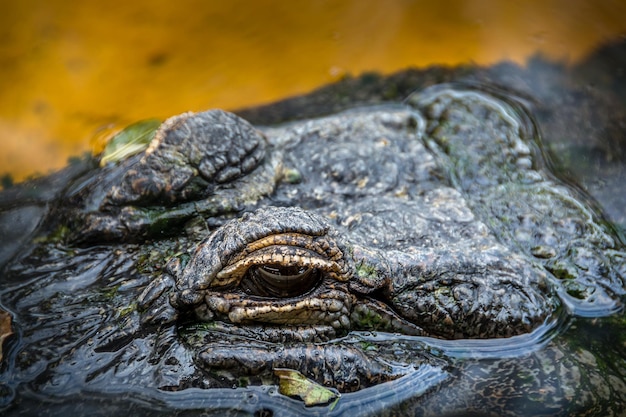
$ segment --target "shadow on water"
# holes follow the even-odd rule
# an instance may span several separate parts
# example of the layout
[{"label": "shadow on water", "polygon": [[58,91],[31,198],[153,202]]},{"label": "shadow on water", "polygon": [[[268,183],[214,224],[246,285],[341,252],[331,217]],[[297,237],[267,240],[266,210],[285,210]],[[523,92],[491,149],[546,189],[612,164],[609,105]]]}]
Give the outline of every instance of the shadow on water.
[{"label": "shadow on water", "polygon": [[[33,265],[34,279],[22,282],[12,279],[14,269],[25,268],[18,262],[34,251],[29,241],[39,226],[47,206],[68,181],[91,167],[88,160],[58,175],[0,194],[0,230],[12,237],[0,247],[0,264],[5,261],[0,288],[2,304],[16,310],[57,311],[57,327],[25,328],[17,322],[17,333],[5,351],[0,390],[8,416],[115,415],[120,414],[177,416],[208,415],[232,416],[369,415],[490,415],[495,405],[513,415],[623,415],[626,411],[626,320],[621,310],[603,317],[586,317],[583,311],[573,318],[566,303],[556,315],[533,333],[504,340],[469,341],[444,341],[426,338],[352,332],[343,342],[375,347],[383,358],[399,361],[426,353],[446,363],[442,366],[418,365],[405,377],[345,395],[332,405],[310,407],[278,393],[276,386],[252,386],[245,388],[188,389],[170,392],[128,384],[113,385],[104,378],[89,390],[80,387],[67,391],[68,381],[52,381],[42,395],[37,377],[53,358],[41,357],[13,376],[9,370],[20,358],[23,340],[45,344],[48,338],[70,350],[75,347],[68,333],[88,338],[96,331],[106,331],[106,327],[90,328],[91,320],[102,323],[101,314],[121,315],[124,305],[116,305],[116,294],[130,293],[143,283],[124,282],[121,278],[130,266],[111,259],[108,250],[72,253],[73,270],[63,271],[69,265],[48,265],[44,271]],[[369,75],[332,84],[315,92],[264,107],[242,110],[238,113],[255,124],[270,124],[326,114],[357,105],[402,101],[413,92],[436,84],[458,82],[477,86],[505,85],[528,108],[536,123],[541,149],[556,177],[581,186],[576,193],[607,216],[607,222],[622,239],[626,224],[626,99],[625,71],[626,42],[606,46],[574,68],[536,58],[524,68],[505,63],[493,67],[433,68],[407,71],[387,77]],[[89,294],[87,305],[70,305],[67,310],[54,310],[68,301],[63,297],[82,292]],[[87,288],[99,280],[100,274],[110,277],[106,284],[115,294]],[[35,279],[53,273],[59,280],[51,283]],[[622,259],[618,273],[623,281],[626,276],[626,260]],[[59,362],[53,365],[63,368],[82,365]]]}]

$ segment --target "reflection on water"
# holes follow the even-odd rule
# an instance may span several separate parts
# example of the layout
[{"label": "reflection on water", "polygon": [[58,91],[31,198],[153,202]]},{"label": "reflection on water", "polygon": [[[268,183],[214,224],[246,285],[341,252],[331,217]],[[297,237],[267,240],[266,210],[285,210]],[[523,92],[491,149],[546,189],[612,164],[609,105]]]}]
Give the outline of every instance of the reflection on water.
[{"label": "reflection on water", "polygon": [[[261,11],[238,2],[203,2],[154,5],[120,3],[61,5],[25,1],[9,5],[0,35],[12,41],[0,44],[0,87],[0,169],[17,177],[63,165],[66,157],[90,148],[89,139],[99,128],[124,126],[141,119],[212,107],[240,108],[303,92],[325,83],[341,80],[307,97],[240,111],[248,120],[261,124],[323,114],[358,104],[405,99],[413,90],[448,81],[505,86],[530,108],[558,175],[576,181],[594,197],[621,234],[626,228],[625,191],[626,123],[625,44],[617,40],[592,53],[591,48],[626,29],[618,1],[591,6],[578,2],[537,2],[530,10],[507,1],[507,6],[486,1],[467,1],[445,7],[403,0],[365,8],[360,1],[312,2],[296,7],[278,1],[265,3]],[[134,415],[405,415],[408,409],[417,416],[483,412],[496,403],[518,415],[618,415],[626,413],[626,327],[623,310],[604,318],[571,317],[566,308],[533,333],[503,342],[449,342],[417,337],[398,337],[384,334],[354,333],[340,343],[375,349],[390,364],[408,363],[425,354],[447,365],[415,364],[414,371],[399,379],[342,396],[336,407],[304,407],[301,402],[280,395],[274,386],[165,392],[141,386],[154,383],[153,376],[123,365],[135,361],[106,352],[119,367],[91,375],[83,365],[95,360],[81,344],[111,330],[106,320],[119,317],[142,282],[126,282],[130,267],[105,246],[91,250],[56,247],[50,257],[69,256],[67,264],[15,265],[2,271],[2,301],[21,314],[33,314],[59,321],[19,324],[14,350],[25,342],[43,345],[41,356],[29,362],[13,350],[6,355],[21,367],[19,375],[2,374],[0,397],[15,415],[111,415],[123,410]],[[0,196],[0,212],[14,204],[33,204],[22,217],[37,218],[54,197],[54,186],[38,188],[47,195],[36,198],[27,193]],[[29,230],[16,215],[10,241],[0,247],[1,263],[28,246]],[[434,68],[404,71],[385,78],[374,75],[341,78],[346,74],[374,70],[389,73],[411,66],[464,63],[473,60],[489,68]],[[626,261],[616,250],[612,255],[622,280],[626,275]],[[142,383],[111,385],[112,372]],[[91,389],[77,389],[72,380],[86,374]],[[55,361],[55,342],[73,360]],[[37,279],[8,281],[20,275],[40,274]],[[551,58],[527,60],[537,49]],[[498,64],[504,57],[526,65]],[[571,60],[567,66],[555,61],[564,57]],[[26,140],[36,149],[23,147]],[[102,273],[112,279],[103,283]]]},{"label": "reflection on water", "polygon": [[119,1],[70,3],[61,1],[26,0],[6,3],[0,21],[0,176],[10,172],[18,181],[33,173],[45,173],[63,166],[70,157],[95,148],[91,138],[105,136],[113,130],[146,118],[163,118],[185,111],[216,107],[233,109],[304,93],[349,74],[357,75],[369,71],[389,73],[411,67],[423,67],[433,64],[455,65],[462,63],[492,64],[507,59],[521,64],[538,51],[555,60],[579,61],[594,47],[626,31],[626,5],[618,0],[589,1],[551,1],[503,2],[495,0],[455,0],[441,3],[406,0],[371,2],[353,0],[292,2],[273,0],[252,3],[245,1]]}]

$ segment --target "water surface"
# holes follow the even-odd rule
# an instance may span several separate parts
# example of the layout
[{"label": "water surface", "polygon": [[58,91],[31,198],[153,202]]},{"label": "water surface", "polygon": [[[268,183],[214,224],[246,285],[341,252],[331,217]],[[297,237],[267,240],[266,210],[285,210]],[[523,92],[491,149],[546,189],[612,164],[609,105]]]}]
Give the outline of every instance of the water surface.
[{"label": "water surface", "polygon": [[214,108],[237,109],[307,92],[348,75],[357,76],[365,72],[393,73],[407,68],[475,63],[487,66],[507,59],[522,65],[535,53],[573,64],[585,58],[593,48],[626,33],[626,4],[617,0],[604,0],[595,2],[558,0],[546,1],[505,2],[494,0],[455,0],[443,2],[396,0],[381,2],[353,0],[315,0],[295,3],[281,0],[254,2],[239,0],[226,2],[192,0],[176,1],[88,1],[77,4],[60,0],[26,0],[4,4],[0,25],[0,175],[10,174],[15,182],[34,174],[46,174],[65,165],[68,158],[101,149],[101,141],[115,130],[142,119],[156,117],[162,119],[184,111]]}]

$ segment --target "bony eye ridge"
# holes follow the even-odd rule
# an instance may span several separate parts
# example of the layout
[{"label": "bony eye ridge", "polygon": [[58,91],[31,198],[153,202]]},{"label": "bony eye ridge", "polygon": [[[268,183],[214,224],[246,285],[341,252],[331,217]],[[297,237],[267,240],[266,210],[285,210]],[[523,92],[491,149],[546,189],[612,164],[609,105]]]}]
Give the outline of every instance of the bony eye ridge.
[{"label": "bony eye ridge", "polygon": [[240,288],[250,295],[274,297],[294,297],[308,292],[320,284],[322,278],[339,281],[347,281],[351,275],[351,268],[344,255],[345,249],[339,247],[334,239],[326,234],[319,236],[293,232],[289,232],[259,237],[242,245],[236,251],[228,254],[215,265],[219,267],[210,277],[209,288]]},{"label": "bony eye ridge", "polygon": [[268,265],[260,265],[252,267],[248,270],[244,279],[241,283],[244,290],[253,295],[275,297],[292,297],[305,294],[315,288],[319,283],[322,275],[318,269],[304,266],[287,266],[270,264]]}]

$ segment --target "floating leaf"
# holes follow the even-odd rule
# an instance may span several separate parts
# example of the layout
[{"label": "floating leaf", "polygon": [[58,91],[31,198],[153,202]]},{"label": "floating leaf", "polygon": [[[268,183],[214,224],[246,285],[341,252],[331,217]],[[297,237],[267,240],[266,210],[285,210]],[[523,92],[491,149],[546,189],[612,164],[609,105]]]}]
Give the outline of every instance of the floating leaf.
[{"label": "floating leaf", "polygon": [[276,368],[273,373],[279,377],[279,392],[284,395],[298,397],[303,400],[306,406],[322,405],[339,398],[340,394],[336,392],[324,387],[317,383],[307,378],[298,371],[289,369],[280,368]]},{"label": "floating leaf", "polygon": [[157,129],[161,123],[158,119],[151,119],[135,123],[129,126],[117,134],[109,141],[105,147],[101,157],[100,166],[103,166],[110,162],[116,162],[125,159],[146,149],[152,140]]},{"label": "floating leaf", "polygon": [[0,361],[2,361],[3,355],[3,349],[2,351],[3,344],[6,339],[13,334],[11,323],[11,316],[7,311],[0,310]]}]

